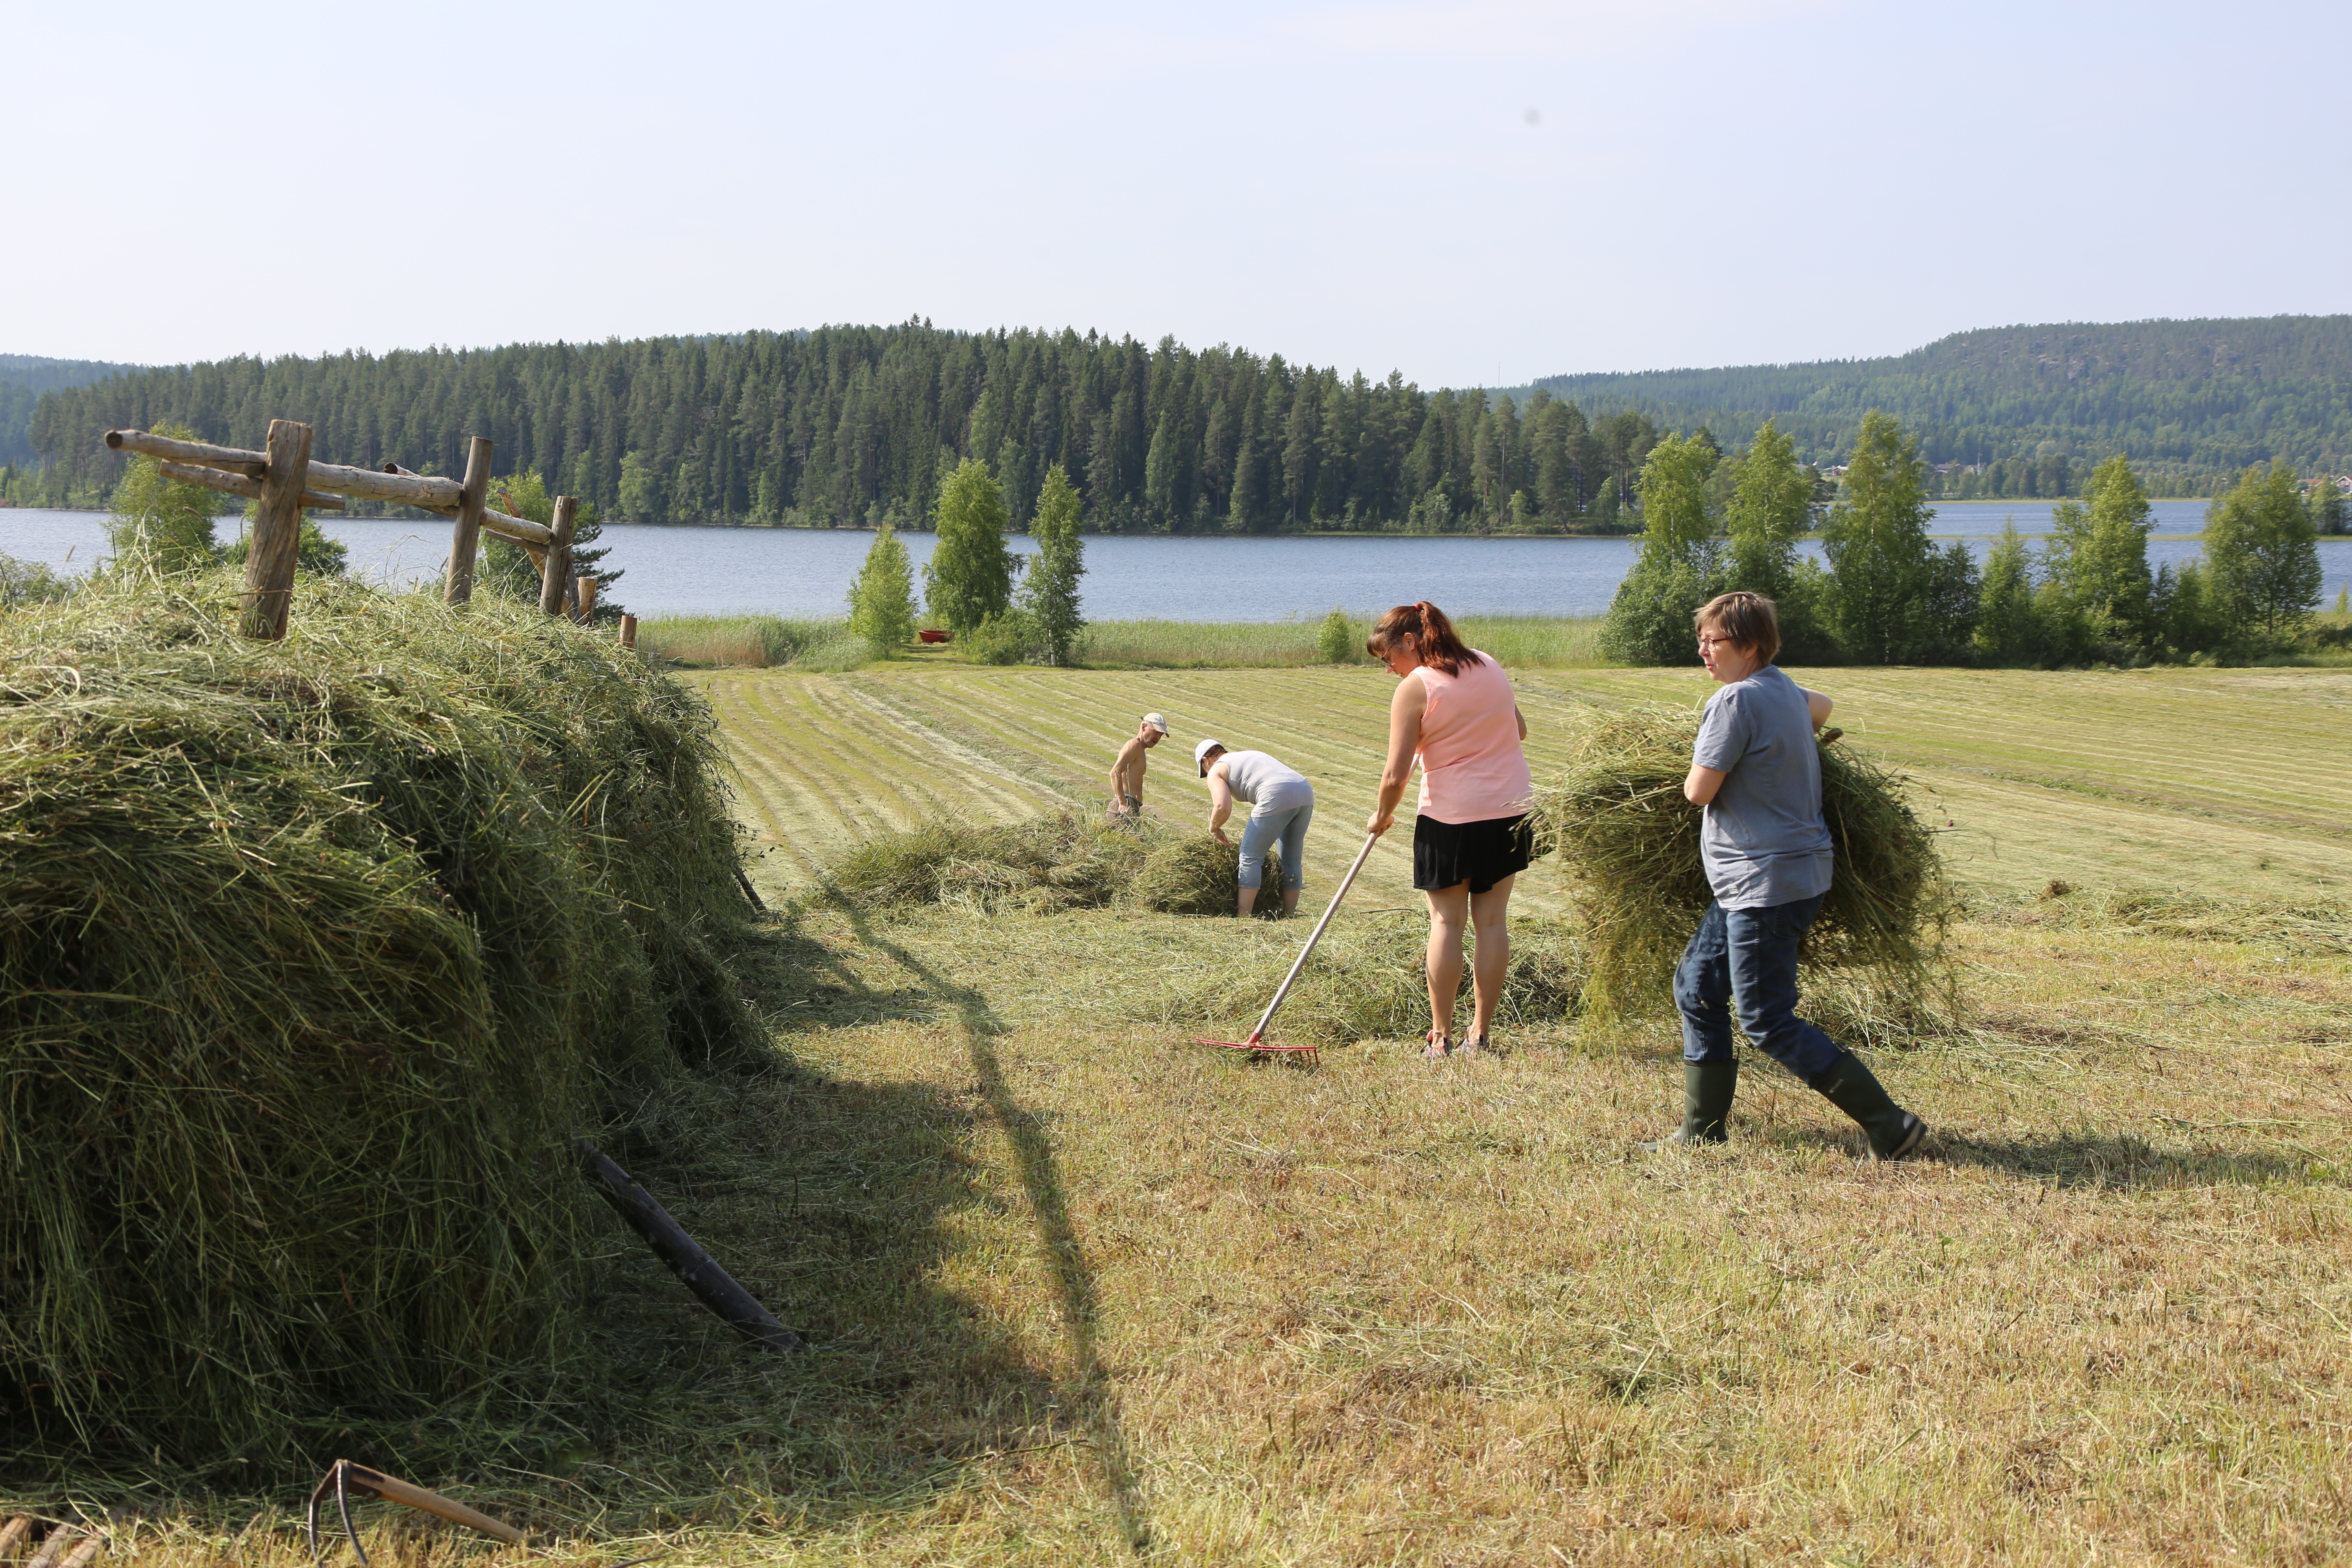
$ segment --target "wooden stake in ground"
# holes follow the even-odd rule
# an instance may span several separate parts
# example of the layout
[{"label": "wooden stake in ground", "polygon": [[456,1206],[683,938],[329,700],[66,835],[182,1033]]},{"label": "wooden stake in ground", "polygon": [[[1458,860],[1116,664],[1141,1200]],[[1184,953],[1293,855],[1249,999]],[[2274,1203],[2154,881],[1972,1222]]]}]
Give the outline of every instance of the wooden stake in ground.
[{"label": "wooden stake in ground", "polygon": [[490,479],[492,443],[488,437],[471,437],[467,470],[456,518],[445,584],[445,602],[454,605],[469,602],[473,584],[476,560]]},{"label": "wooden stake in ground", "polygon": [[540,605],[545,615],[555,616],[562,612],[565,588],[571,576],[571,542],[575,525],[577,500],[570,496],[559,496],[554,503],[551,536],[544,555]]},{"label": "wooden stake in ground", "polygon": [[633,615],[625,614],[621,618],[620,628],[620,640],[623,647],[634,651],[636,646],[637,626],[637,617]]},{"label": "wooden stake in ground", "polygon": [[285,636],[297,560],[303,496],[307,485],[311,428],[297,422],[273,419],[269,426],[266,457],[267,470],[260,481],[257,512],[251,537],[242,621],[246,636],[265,640],[278,640]]},{"label": "wooden stake in ground", "polygon": [[574,595],[577,620],[584,626],[593,619],[598,581],[593,575],[579,575],[574,578]]}]

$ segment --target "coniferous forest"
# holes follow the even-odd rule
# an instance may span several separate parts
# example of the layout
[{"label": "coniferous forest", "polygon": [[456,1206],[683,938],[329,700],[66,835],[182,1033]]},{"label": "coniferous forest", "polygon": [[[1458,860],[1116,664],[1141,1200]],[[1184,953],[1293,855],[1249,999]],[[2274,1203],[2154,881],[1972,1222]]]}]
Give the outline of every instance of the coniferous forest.
[{"label": "coniferous forest", "polygon": [[2282,460],[2304,471],[2342,471],[2352,446],[2352,317],[2281,319],[2018,328],[1958,334],[1906,355],[1868,361],[1555,378],[1511,392],[1423,390],[1393,372],[1380,381],[1223,346],[1203,350],[1066,331],[953,331],[923,322],[725,336],[228,361],[122,373],[41,394],[24,442],[38,461],[0,473],[7,496],[23,505],[100,500],[121,469],[98,439],[110,426],[179,424],[215,442],[258,447],[271,416],[307,420],[323,458],[456,473],[467,436],[490,435],[501,474],[530,470],[619,521],[850,526],[922,523],[946,475],[968,457],[986,462],[1003,484],[1015,526],[1026,526],[1047,468],[1060,463],[1078,489],[1088,529],[1111,531],[1347,531],[1615,532],[1632,530],[1636,476],[1663,433],[1746,432],[1771,417],[1802,463],[1829,467],[1852,455],[1866,412],[1884,409],[1917,437],[1932,496],[2079,496],[2100,460],[2124,454],[2156,495],[2218,494],[2246,465]]},{"label": "coniferous forest", "polygon": [[220,444],[259,447],[271,416],[309,421],[320,457],[360,465],[395,460],[424,472],[459,472],[467,436],[489,435],[502,472],[531,469],[617,520],[817,525],[919,524],[945,478],[967,456],[987,461],[1003,485],[1015,525],[1026,525],[1048,468],[1060,463],[1081,491],[1088,527],[1104,531],[1378,530],[1612,531],[1656,431],[1637,413],[1591,426],[1573,407],[1539,393],[1520,405],[1479,392],[1424,392],[1393,374],[1381,382],[1223,347],[1204,351],[1074,332],[957,332],[910,323],[723,337],[225,362],[139,372],[44,398],[31,432],[52,494],[84,493],[110,483],[120,460],[101,449],[105,429],[177,422]]}]

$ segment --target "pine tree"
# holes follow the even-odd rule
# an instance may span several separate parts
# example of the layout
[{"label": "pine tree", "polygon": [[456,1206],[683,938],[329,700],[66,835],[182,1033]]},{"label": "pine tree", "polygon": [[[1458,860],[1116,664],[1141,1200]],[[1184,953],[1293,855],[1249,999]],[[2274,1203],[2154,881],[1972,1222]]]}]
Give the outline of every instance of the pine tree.
[{"label": "pine tree", "polygon": [[2211,590],[2237,635],[2278,639],[2297,631],[2319,604],[2323,575],[2313,521],[2294,473],[2284,463],[2274,463],[2267,472],[2254,467],[2244,470],[2236,485],[2210,509],[2202,547]]},{"label": "pine tree", "polygon": [[1916,444],[1892,416],[1874,409],[1865,416],[1852,455],[1841,499],[1831,510],[1823,531],[1824,552],[1830,561],[1830,607],[1839,639],[1853,657],[1879,664],[1912,663],[1927,656],[1940,637],[1928,603],[1934,553],[1927,530],[1931,510],[1924,500],[1924,466]]},{"label": "pine tree", "polygon": [[2081,655],[2113,658],[2137,652],[2157,638],[2152,605],[2154,579],[2147,563],[2146,540],[2153,527],[2151,508],[2126,459],[2119,453],[2102,463],[2091,477],[2089,503],[2065,501],[2053,508],[2052,534],[2046,548],[2050,590]]},{"label": "pine tree", "polygon": [[1601,635],[1601,647],[1611,658],[1628,663],[1658,665],[1685,663],[1694,657],[1693,615],[1709,595],[1717,554],[1707,507],[1708,480],[1717,461],[1714,450],[1699,441],[1670,435],[1651,451],[1642,470],[1639,491],[1645,525],[1639,557],[1614,595]]},{"label": "pine tree", "polygon": [[2312,490],[2311,508],[2315,531],[2324,536],[2341,536],[2352,531],[2352,506],[2347,506],[2347,498],[2333,476],[2323,474]]},{"label": "pine tree", "polygon": [[1034,628],[1045,663],[1058,667],[1073,663],[1077,639],[1086,624],[1081,614],[1078,583],[1085,572],[1083,540],[1080,531],[1081,500],[1058,462],[1046,470],[1031,531],[1037,542],[1036,553],[1027,565],[1022,588],[1022,606]]},{"label": "pine tree", "polygon": [[990,617],[1003,616],[1011,607],[1013,581],[1022,563],[1006,546],[1007,514],[1000,488],[984,463],[969,458],[959,463],[941,486],[934,512],[937,544],[923,571],[928,613],[959,636],[969,634]]},{"label": "pine tree", "polygon": [[877,656],[886,657],[913,641],[916,634],[913,572],[909,554],[891,526],[886,523],[879,531],[848,594],[850,608],[849,629],[871,647]]}]

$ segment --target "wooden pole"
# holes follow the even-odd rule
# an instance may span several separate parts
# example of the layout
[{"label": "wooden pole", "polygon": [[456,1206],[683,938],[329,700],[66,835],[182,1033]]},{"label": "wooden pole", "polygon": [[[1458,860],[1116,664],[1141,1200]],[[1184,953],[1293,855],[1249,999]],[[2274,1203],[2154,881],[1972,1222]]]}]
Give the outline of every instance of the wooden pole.
[{"label": "wooden pole", "polygon": [[574,579],[574,596],[577,620],[583,626],[591,621],[595,603],[598,581],[593,575],[577,575]]},{"label": "wooden pole", "polygon": [[681,1281],[711,1310],[755,1346],[773,1352],[804,1349],[803,1339],[782,1324],[721,1268],[625,1171],[576,1135],[573,1141],[601,1194]]},{"label": "wooden pole", "polygon": [[282,639],[288,624],[312,432],[308,425],[273,419],[268,431],[266,476],[261,479],[258,510],[252,531],[242,620],[245,635],[262,640]]},{"label": "wooden pole", "polygon": [[556,616],[562,612],[565,584],[571,574],[571,542],[575,525],[577,500],[571,496],[559,496],[554,502],[552,535],[544,552],[540,605],[544,615]]},{"label": "wooden pole", "polygon": [[[157,469],[164,478],[193,484],[250,500],[258,500],[261,493],[260,483],[237,473],[192,466],[168,460],[158,460]],[[300,503],[304,509],[345,510],[345,501],[340,497],[306,488]]]},{"label": "wooden pole", "polygon": [[626,649],[635,650],[637,637],[637,616],[625,613],[621,619],[620,627],[621,645]]},{"label": "wooden pole", "polygon": [[445,582],[445,602],[453,605],[468,603],[472,590],[478,541],[490,479],[492,443],[488,437],[475,437],[470,441],[467,465],[452,537],[452,543]]}]

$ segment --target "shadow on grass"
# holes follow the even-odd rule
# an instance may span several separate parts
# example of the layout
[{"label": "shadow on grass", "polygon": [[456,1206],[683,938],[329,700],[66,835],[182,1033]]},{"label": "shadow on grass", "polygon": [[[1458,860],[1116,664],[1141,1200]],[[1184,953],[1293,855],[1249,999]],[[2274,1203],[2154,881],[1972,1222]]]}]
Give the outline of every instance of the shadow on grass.
[{"label": "shadow on grass", "polygon": [[[2260,1185],[2308,1179],[2324,1160],[2241,1151],[2164,1149],[2131,1135],[2058,1135],[2035,1139],[1982,1139],[1935,1130],[1932,1118],[1928,1141],[1910,1163],[1983,1168],[2064,1189],[2133,1190]],[[1790,1150],[1825,1150],[1859,1159],[1865,1152],[1863,1133],[1855,1127],[1738,1126],[1748,1139]]]},{"label": "shadow on grass", "polygon": [[2245,1151],[2165,1149],[2131,1135],[2061,1135],[2042,1138],[1997,1140],[1948,1134],[1932,1138],[1927,1157],[1955,1165],[1984,1167],[2065,1188],[2131,1189],[2259,1185],[2305,1179],[2318,1161]]},{"label": "shadow on grass", "polygon": [[961,1025],[981,1100],[1010,1142],[1057,1298],[1067,1342],[1071,1376],[1068,1393],[1088,1431],[1121,1537],[1138,1551],[1149,1545],[1149,1531],[1131,1457],[1118,1417],[1116,1396],[1102,1367],[1097,1343],[1099,1308],[1093,1277],[1071,1221],[1055,1151],[1041,1119],[1022,1106],[1006,1082],[994,1043],[1009,1032],[982,993],[936,971],[900,944],[888,940],[846,899],[835,901],[864,944],[887,956],[921,982],[926,992],[952,1009]]}]

